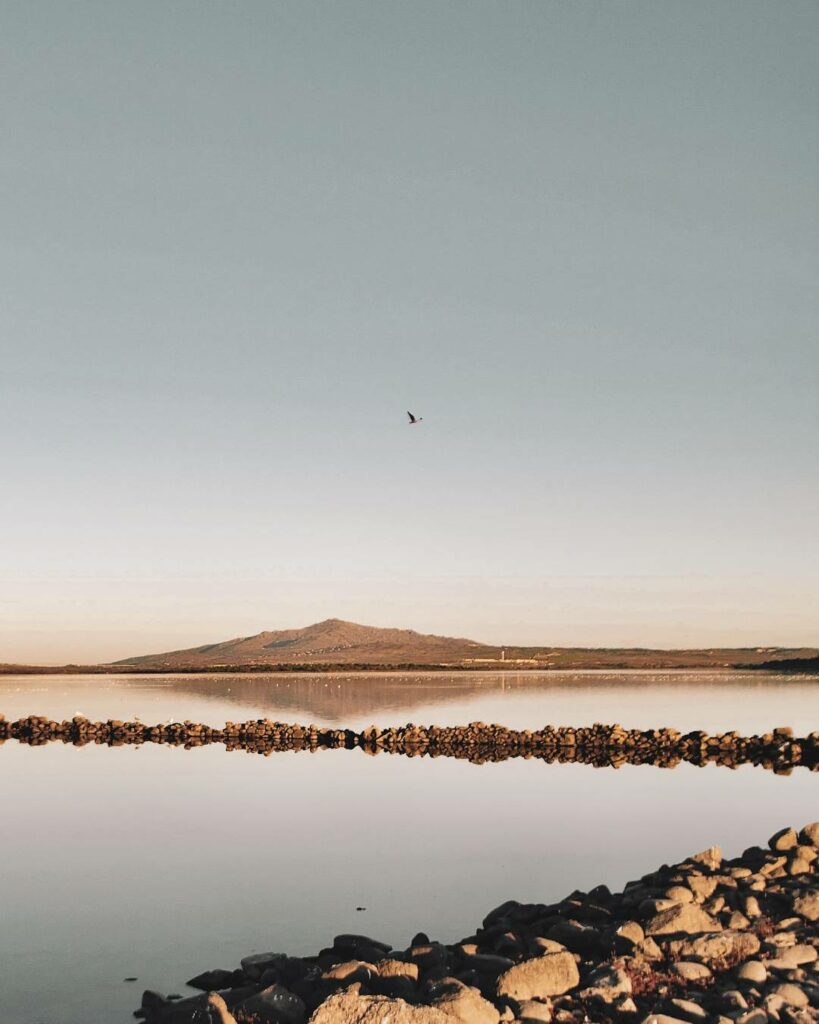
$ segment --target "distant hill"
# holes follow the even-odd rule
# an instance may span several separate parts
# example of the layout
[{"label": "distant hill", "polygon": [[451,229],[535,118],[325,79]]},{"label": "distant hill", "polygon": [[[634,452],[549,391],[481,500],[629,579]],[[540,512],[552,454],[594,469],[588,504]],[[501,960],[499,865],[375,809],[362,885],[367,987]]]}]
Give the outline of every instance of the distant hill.
[{"label": "distant hill", "polygon": [[426,664],[459,663],[467,658],[500,656],[500,651],[470,640],[423,634],[411,630],[365,626],[337,619],[329,619],[303,628],[263,632],[255,635],[189,649],[129,658],[115,663],[139,668],[152,667],[173,668],[177,667],[260,666],[288,664]]}]

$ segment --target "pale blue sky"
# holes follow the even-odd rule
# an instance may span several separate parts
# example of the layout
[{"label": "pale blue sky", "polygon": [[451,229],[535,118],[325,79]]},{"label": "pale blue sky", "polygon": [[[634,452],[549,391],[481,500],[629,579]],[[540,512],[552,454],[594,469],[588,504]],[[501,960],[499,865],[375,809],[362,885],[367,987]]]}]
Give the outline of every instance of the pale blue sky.
[{"label": "pale blue sky", "polygon": [[[509,642],[601,644],[819,643],[819,379],[818,6],[812,2],[343,2],[33,2],[5,4],[0,35],[0,263],[3,285],[0,307],[0,660],[101,659],[300,624],[332,616]],[[405,408],[424,416],[421,427],[405,426]]]}]

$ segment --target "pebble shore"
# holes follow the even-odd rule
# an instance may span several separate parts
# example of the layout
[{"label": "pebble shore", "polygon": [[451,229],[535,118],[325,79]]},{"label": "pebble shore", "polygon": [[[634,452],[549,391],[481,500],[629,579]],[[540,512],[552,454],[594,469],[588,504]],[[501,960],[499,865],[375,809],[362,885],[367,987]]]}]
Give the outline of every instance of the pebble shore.
[{"label": "pebble shore", "polygon": [[58,722],[34,715],[10,723],[0,714],[0,741],[13,740],[35,746],[55,741],[79,746],[91,743],[115,747],[151,743],[193,748],[211,744],[223,744],[228,751],[242,750],[263,755],[284,751],[315,751],[323,749],[358,749],[373,756],[380,753],[465,759],[478,763],[522,757],[561,762],[577,762],[609,767],[630,763],[673,767],[682,762],[698,765],[715,764],[731,767],[750,764],[784,774],[797,767],[819,770],[819,732],[795,739],[790,728],[778,728],[764,734],[746,737],[733,732],[712,735],[699,731],[683,734],[673,729],[629,730],[617,724],[597,724],[587,727],[547,726],[539,730],[519,730],[478,722],[463,726],[408,725],[388,728],[371,726],[360,731],[278,722],[265,719],[238,723],[227,722],[221,729],[190,721],[152,725],[136,721],[109,720],[96,722],[80,717]]},{"label": "pebble shore", "polygon": [[419,933],[403,950],[364,935],[340,935],[314,957],[294,957],[278,952],[250,955],[235,970],[211,969],[187,982],[202,994],[177,1001],[147,990],[135,1015],[150,1024],[385,1024],[609,1024],[804,1024],[819,1021],[819,828],[819,821],[799,831],[788,827],[772,836],[764,848],[754,847],[728,861],[715,846],[672,866],[664,865],[614,893],[603,884],[588,892],[576,891],[554,905],[506,903],[489,912],[475,933],[450,946]]}]

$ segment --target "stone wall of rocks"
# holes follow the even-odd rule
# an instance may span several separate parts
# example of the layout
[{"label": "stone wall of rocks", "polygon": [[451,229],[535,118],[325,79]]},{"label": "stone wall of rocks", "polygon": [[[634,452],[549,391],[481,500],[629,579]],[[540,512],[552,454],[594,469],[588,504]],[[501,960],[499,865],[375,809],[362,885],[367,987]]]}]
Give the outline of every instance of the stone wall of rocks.
[{"label": "stone wall of rocks", "polygon": [[226,724],[222,729],[188,721],[150,726],[137,721],[110,720],[95,722],[79,717],[60,722],[33,715],[10,723],[0,714],[0,743],[9,739],[32,745],[56,742],[78,745],[91,743],[116,746],[152,743],[189,747],[221,743],[229,750],[242,750],[265,755],[280,751],[315,751],[321,749],[359,749],[372,756],[381,753],[467,759],[477,763],[521,757],[563,762],[579,762],[608,767],[626,764],[652,764],[670,768],[684,761],[695,765],[720,764],[732,767],[747,763],[785,774],[796,766],[819,770],[819,731],[796,739],[789,728],[779,728],[762,735],[745,737],[734,732],[712,735],[700,731],[683,734],[673,729],[629,730],[619,725],[596,724],[588,727],[545,727],[539,730],[517,730],[480,722],[451,727],[414,725],[386,728],[371,726],[359,731],[260,720]]},{"label": "stone wall of rocks", "polygon": [[603,884],[588,892],[576,891],[552,906],[509,901],[489,912],[475,933],[450,946],[418,934],[402,949],[363,935],[341,935],[315,956],[300,958],[277,952],[248,955],[235,970],[211,969],[187,982],[202,994],[175,1000],[147,990],[135,1015],[152,1024],[365,1024],[635,1024],[805,1024],[819,1020],[819,821],[800,830],[785,829],[772,836],[765,848],[752,847],[730,861],[714,846],[673,866],[665,865],[613,893]]}]

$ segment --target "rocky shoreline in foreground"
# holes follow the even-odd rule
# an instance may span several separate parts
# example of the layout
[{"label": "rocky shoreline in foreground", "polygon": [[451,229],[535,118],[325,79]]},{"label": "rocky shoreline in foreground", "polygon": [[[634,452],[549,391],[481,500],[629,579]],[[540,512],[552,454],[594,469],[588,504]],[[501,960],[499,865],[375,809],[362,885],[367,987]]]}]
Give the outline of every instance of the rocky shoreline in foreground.
[{"label": "rocky shoreline in foreground", "polygon": [[78,746],[92,744],[120,747],[150,743],[190,748],[220,743],[229,751],[241,750],[266,756],[280,751],[359,750],[370,755],[384,754],[458,758],[480,763],[518,758],[536,758],[547,762],[582,763],[604,767],[648,764],[670,768],[683,762],[700,766],[714,764],[734,768],[746,763],[786,775],[796,766],[819,771],[819,731],[804,737],[794,737],[790,728],[778,728],[764,734],[746,737],[733,731],[710,735],[701,730],[687,733],[667,728],[643,730],[627,729],[618,724],[595,724],[587,727],[547,726],[538,730],[516,730],[501,725],[476,722],[464,726],[408,725],[393,727],[370,726],[359,731],[258,719],[241,723],[227,722],[221,729],[190,721],[150,725],[137,721],[108,720],[96,722],[80,717],[58,722],[34,715],[10,723],[0,714],[0,744],[9,739],[37,747],[53,741]]},{"label": "rocky shoreline in foreground", "polygon": [[613,894],[604,884],[549,905],[507,902],[488,913],[475,933],[449,946],[419,933],[404,950],[362,935],[341,935],[314,957],[293,957],[277,952],[248,955],[236,970],[210,970],[187,982],[202,994],[177,1001],[147,990],[135,1015],[150,1024],[310,1024],[613,1024],[797,1024],[819,1020],[819,824],[815,822],[797,832],[789,827],[772,836],[765,848],[753,847],[729,861],[716,846],[672,866],[664,865]]}]

